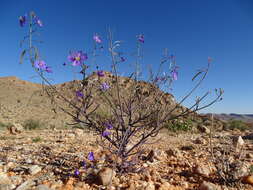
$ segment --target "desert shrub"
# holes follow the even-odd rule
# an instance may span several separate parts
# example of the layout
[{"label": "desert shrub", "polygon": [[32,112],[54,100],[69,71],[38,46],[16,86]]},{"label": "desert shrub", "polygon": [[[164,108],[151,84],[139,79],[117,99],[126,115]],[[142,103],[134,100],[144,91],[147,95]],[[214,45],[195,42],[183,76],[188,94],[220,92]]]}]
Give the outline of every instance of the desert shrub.
[{"label": "desert shrub", "polygon": [[251,165],[250,168],[250,173],[253,174],[253,165]]},{"label": "desert shrub", "polygon": [[34,143],[42,141],[42,138],[40,137],[36,137],[32,139],[32,143],[33,141]]},{"label": "desert shrub", "polygon": [[239,120],[233,120],[229,121],[227,125],[228,129],[235,130],[233,129],[238,129],[242,131],[246,130],[248,127],[243,121]]},{"label": "desert shrub", "polygon": [[9,125],[2,122],[0,122],[0,129],[3,129],[7,127]]},{"label": "desert shrub", "polygon": [[[93,49],[90,50],[90,55],[82,51],[71,51],[67,57],[69,64],[65,63],[62,65],[77,67],[80,71],[81,77],[81,81],[72,81],[77,85],[68,88],[72,92],[67,95],[63,95],[62,90],[51,84],[46,75],[52,73],[51,67],[43,60],[34,40],[38,36],[33,34],[36,34],[43,25],[40,19],[36,16],[34,12],[30,12],[28,16],[21,16],[19,19],[21,27],[28,26],[29,32],[21,43],[26,45],[21,54],[20,61],[22,63],[25,55],[28,54],[29,60],[36,73],[41,77],[45,85],[43,87],[51,99],[51,102],[58,106],[60,109],[73,118],[72,126],[81,125],[95,131],[98,138],[97,144],[110,151],[110,153],[119,158],[109,164],[119,172],[139,171],[135,166],[139,161],[143,146],[151,138],[157,136],[160,131],[168,121],[172,121],[205,108],[220,100],[223,93],[222,89],[217,90],[214,98],[206,104],[202,104],[203,100],[211,93],[207,92],[196,99],[192,104],[189,109],[182,109],[182,103],[192,95],[206,77],[210,67],[211,62],[211,58],[208,58],[207,67],[198,71],[191,80],[196,83],[177,104],[171,101],[172,97],[169,93],[165,93],[163,89],[171,91],[172,85],[178,78],[178,72],[179,68],[176,63],[176,55],[168,53],[166,48],[158,66],[157,72],[149,71],[149,76],[143,76],[140,70],[140,63],[143,59],[142,47],[144,44],[145,39],[143,34],[137,35],[135,41],[137,45],[134,53],[131,53],[135,60],[134,71],[130,72],[128,77],[129,81],[126,87],[122,87],[121,78],[119,74],[119,70],[120,64],[124,64],[128,61],[126,55],[122,51],[122,41],[114,39],[110,29],[108,33],[108,47],[100,35],[94,33],[93,40]],[[100,50],[108,50],[104,56],[111,58],[111,72],[105,72],[97,64],[95,73],[89,71],[90,67],[87,61],[92,56],[92,64],[95,65],[96,58],[106,51]],[[176,124],[173,129],[182,130],[187,130],[191,127],[189,123],[183,124]],[[95,159],[92,151],[87,159],[94,161]],[[27,26],[25,22],[30,22]]]},{"label": "desert shrub", "polygon": [[23,127],[25,128],[23,129],[30,130],[34,130],[41,129],[45,126],[44,125],[41,121],[33,119],[29,119],[25,121],[24,122]]},{"label": "desert shrub", "polygon": [[170,131],[176,132],[185,131],[190,131],[192,128],[193,123],[192,120],[188,119],[190,120],[182,120],[178,121],[178,120],[172,122],[168,122],[165,126],[165,128],[166,128]]}]

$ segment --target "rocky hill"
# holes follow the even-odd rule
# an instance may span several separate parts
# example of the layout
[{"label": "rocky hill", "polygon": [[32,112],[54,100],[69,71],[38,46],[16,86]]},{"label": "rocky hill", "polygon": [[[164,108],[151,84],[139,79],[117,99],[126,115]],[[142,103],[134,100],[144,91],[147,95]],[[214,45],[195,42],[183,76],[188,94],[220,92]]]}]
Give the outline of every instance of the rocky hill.
[{"label": "rocky hill", "polygon": [[253,114],[235,114],[237,113],[226,114],[222,113],[224,114],[215,114],[214,116],[219,119],[227,121],[230,120],[239,120],[250,123],[253,123]]},{"label": "rocky hill", "polygon": [[[72,121],[71,117],[61,111],[51,104],[51,102],[42,85],[33,83],[19,79],[16,77],[0,77],[0,122],[9,123],[15,122],[22,123],[30,119],[40,120],[48,126],[62,127],[71,122]],[[151,99],[158,95],[164,95],[160,103],[168,102],[172,106],[176,105],[173,95],[166,93],[146,82],[142,81],[137,84],[140,88],[142,92],[141,93]],[[54,85],[54,87],[70,100],[70,101],[74,99],[76,90],[80,85],[80,81],[74,80],[66,83]],[[202,115],[198,115],[196,112],[178,120],[178,123],[191,120],[191,124],[196,128],[199,124],[207,126],[211,124],[210,116]],[[129,95],[129,90],[136,82],[133,80],[126,77],[119,77],[119,84],[122,90],[121,94],[125,96]],[[111,86],[112,84],[114,76],[108,72],[106,72],[102,80],[108,82]],[[60,100],[60,98],[56,93],[55,97],[57,104],[68,106],[64,101]],[[217,128],[222,128],[223,124],[219,119],[215,119],[214,126]],[[97,83],[97,76],[94,74],[89,77],[89,83]],[[176,109],[174,113],[177,113],[188,108],[186,108],[181,106]],[[95,97],[95,101],[99,104],[103,105],[103,101]],[[106,111],[106,106],[100,106]]]}]

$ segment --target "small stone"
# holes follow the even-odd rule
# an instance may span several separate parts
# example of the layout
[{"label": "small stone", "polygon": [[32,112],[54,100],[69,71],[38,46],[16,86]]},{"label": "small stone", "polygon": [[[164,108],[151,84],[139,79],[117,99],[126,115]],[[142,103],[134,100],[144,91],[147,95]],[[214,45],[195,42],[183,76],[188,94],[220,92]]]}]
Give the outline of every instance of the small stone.
[{"label": "small stone", "polygon": [[182,154],[180,150],[176,148],[172,148],[174,149],[169,149],[164,152],[167,153],[168,156],[181,157],[182,157]]},{"label": "small stone", "polygon": [[48,186],[44,185],[39,185],[34,189],[37,190],[51,190]]},{"label": "small stone", "polygon": [[214,184],[209,182],[205,182],[205,181],[200,185],[199,190],[220,190],[220,188]]},{"label": "small stone", "polygon": [[18,185],[22,183],[22,177],[18,176],[11,176],[9,177],[13,184]]},{"label": "small stone", "polygon": [[205,144],[206,142],[206,140],[200,137],[199,137],[193,141],[195,142],[193,143],[198,144]]},{"label": "small stone", "polygon": [[195,169],[195,173],[205,177],[208,177],[210,174],[211,173],[209,168],[206,166],[202,165],[198,165]]},{"label": "small stone", "polygon": [[73,138],[71,139],[75,138],[76,135],[72,133],[71,133],[66,136],[69,138]]},{"label": "small stone", "polygon": [[76,136],[83,136],[84,132],[82,129],[75,129],[74,133],[75,133]]},{"label": "small stone", "polygon": [[16,186],[12,184],[0,184],[0,190],[11,190],[15,189]]},{"label": "small stone", "polygon": [[149,183],[145,186],[145,190],[155,190],[155,185],[151,182],[147,182]]},{"label": "small stone", "polygon": [[20,133],[24,131],[24,129],[22,125],[18,123],[14,123],[8,127],[8,129],[10,133],[11,134],[15,135]]},{"label": "small stone", "polygon": [[28,190],[31,186],[35,185],[35,182],[31,180],[28,180],[26,181],[17,187],[16,190]]},{"label": "small stone", "polygon": [[165,182],[163,183],[162,183],[158,190],[167,190],[171,188],[171,186],[169,182]]},{"label": "small stone", "polygon": [[246,157],[252,159],[253,158],[253,154],[252,153],[248,153],[247,152]]},{"label": "small stone", "polygon": [[244,177],[243,182],[249,184],[253,186],[253,175],[249,175],[249,176]]},{"label": "small stone", "polygon": [[25,160],[25,163],[28,164],[32,164],[33,162],[33,160],[29,158]]},{"label": "small stone", "polygon": [[29,170],[29,174],[34,175],[40,172],[41,171],[41,167],[38,166],[38,165],[34,165],[30,167],[29,168],[28,172]]},{"label": "small stone", "polygon": [[115,174],[115,171],[114,173],[113,169],[106,167],[102,169],[98,172],[98,179],[100,183],[101,184],[105,186],[109,185],[109,183],[110,185]]},{"label": "small stone", "polygon": [[210,129],[204,125],[198,125],[198,129],[200,132],[209,134],[210,133]]},{"label": "small stone", "polygon": [[11,180],[10,179],[6,173],[0,173],[0,184],[11,184]]}]

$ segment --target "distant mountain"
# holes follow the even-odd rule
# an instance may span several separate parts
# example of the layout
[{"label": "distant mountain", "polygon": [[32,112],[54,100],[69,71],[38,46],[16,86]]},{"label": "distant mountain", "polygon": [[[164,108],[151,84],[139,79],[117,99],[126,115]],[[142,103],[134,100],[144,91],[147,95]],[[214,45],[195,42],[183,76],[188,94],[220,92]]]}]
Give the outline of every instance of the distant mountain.
[{"label": "distant mountain", "polygon": [[[239,120],[249,123],[253,123],[253,114],[235,114],[237,113],[226,114],[222,113],[224,114],[214,114],[214,117],[218,118],[218,119],[227,121],[230,120]],[[210,115],[209,113],[208,115]]]}]

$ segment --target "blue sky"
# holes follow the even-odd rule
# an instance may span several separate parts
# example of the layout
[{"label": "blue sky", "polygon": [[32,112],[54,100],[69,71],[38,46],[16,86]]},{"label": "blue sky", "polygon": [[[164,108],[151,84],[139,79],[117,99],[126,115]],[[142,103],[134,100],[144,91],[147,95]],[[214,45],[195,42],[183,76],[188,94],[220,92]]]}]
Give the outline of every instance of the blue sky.
[{"label": "blue sky", "polygon": [[[122,71],[129,71],[130,54],[134,51],[136,43],[136,35],[141,33],[145,35],[144,57],[140,65],[144,71],[150,64],[156,69],[164,48],[175,54],[177,59],[177,63],[180,68],[179,73],[179,79],[174,84],[172,92],[178,101],[193,85],[191,79],[197,69],[206,67],[208,55],[214,60],[207,78],[197,93],[184,104],[188,107],[195,97],[215,88],[224,88],[224,100],[202,111],[203,112],[228,113],[253,113],[253,77],[252,73],[253,67],[253,2],[249,0],[146,0],[63,0],[59,1],[55,0],[0,0],[0,41],[1,69],[0,76],[16,76],[24,80],[39,81],[28,62],[22,65],[18,64],[21,51],[19,44],[27,29],[19,27],[18,17],[32,10],[40,17],[44,24],[40,32],[40,38],[44,43],[39,46],[44,60],[53,68],[54,72],[50,77],[54,83],[59,83],[73,79],[77,74],[73,75],[70,69],[62,66],[70,50],[78,50],[89,51],[93,45],[92,39],[93,33],[99,33],[102,37],[106,38],[108,26],[112,29],[116,39],[124,42],[122,47],[127,53],[128,61],[121,66]],[[110,65],[109,59],[105,57],[97,60],[97,64],[103,69],[108,70]]]}]

